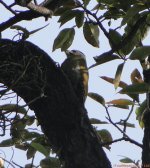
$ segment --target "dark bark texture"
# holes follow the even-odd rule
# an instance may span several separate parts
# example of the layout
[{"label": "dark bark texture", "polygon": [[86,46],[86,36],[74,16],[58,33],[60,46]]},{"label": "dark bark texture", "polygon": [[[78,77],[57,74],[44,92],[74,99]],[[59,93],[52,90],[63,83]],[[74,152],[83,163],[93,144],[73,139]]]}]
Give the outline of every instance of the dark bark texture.
[{"label": "dark bark texture", "polygon": [[54,62],[45,52],[33,44],[29,42],[19,41],[21,42],[14,42],[10,40],[2,39],[0,41],[0,82],[6,85],[10,89],[16,92],[19,96],[23,98],[24,100],[35,113],[41,126],[43,131],[48,138],[52,148],[57,154],[64,165],[65,168],[110,168],[111,165],[104,152],[101,145],[100,146],[100,141],[89,121],[86,110],[83,105],[79,102],[75,94],[70,82],[64,74],[61,69],[59,65]]},{"label": "dark bark texture", "polygon": [[[146,168],[144,167],[150,168],[150,95],[148,92],[147,95],[146,99],[147,103],[147,106],[144,112],[143,113],[143,117],[144,115],[143,119],[145,128],[144,129],[143,145],[142,158],[142,168]],[[149,70],[144,70],[143,73],[144,77],[144,81],[149,84],[150,84],[150,70],[148,69]]]}]

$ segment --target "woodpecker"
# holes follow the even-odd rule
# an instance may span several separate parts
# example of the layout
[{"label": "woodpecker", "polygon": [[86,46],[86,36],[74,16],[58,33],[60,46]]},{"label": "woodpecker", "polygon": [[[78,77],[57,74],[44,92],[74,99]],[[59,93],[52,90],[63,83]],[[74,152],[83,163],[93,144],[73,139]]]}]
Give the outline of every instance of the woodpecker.
[{"label": "woodpecker", "polygon": [[66,60],[62,63],[61,67],[63,71],[66,75],[70,81],[77,96],[80,101],[80,102],[84,104],[85,101],[87,96],[88,90],[88,83],[89,75],[86,60],[85,55],[80,51],[76,50],[72,50],[70,51],[68,50],[65,52],[67,57]]}]

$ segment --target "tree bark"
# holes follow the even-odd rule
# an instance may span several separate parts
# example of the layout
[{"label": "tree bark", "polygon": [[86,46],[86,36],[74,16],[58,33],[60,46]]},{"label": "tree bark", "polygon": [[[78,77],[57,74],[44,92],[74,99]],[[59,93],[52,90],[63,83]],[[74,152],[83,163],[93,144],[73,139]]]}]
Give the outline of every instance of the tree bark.
[{"label": "tree bark", "polygon": [[55,151],[66,168],[111,168],[111,165],[104,151],[103,150],[98,137],[90,123],[86,110],[83,105],[80,104],[75,94],[70,82],[64,74],[61,69],[59,65],[52,60],[45,52],[33,44],[29,42],[24,41],[16,42],[9,40],[4,39],[0,39],[0,82],[6,85],[10,89],[16,92],[28,105],[30,109],[34,111],[37,117],[43,131],[48,138],[52,148]]},{"label": "tree bark", "polygon": [[[150,168],[150,93],[147,93],[146,99],[147,103],[147,106],[143,113],[144,129],[143,145],[142,158],[142,168],[146,168],[144,167]],[[143,71],[144,78],[144,82],[148,83],[149,85],[150,83],[150,69],[146,70]]]}]

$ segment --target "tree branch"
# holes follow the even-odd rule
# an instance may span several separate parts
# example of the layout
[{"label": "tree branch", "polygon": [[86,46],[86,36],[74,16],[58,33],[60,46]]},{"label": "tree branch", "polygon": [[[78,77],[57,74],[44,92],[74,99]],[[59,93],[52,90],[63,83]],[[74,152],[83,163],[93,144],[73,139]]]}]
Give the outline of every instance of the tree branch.
[{"label": "tree branch", "polygon": [[[64,165],[65,163],[65,168],[111,168],[110,163],[105,154],[99,141],[98,137],[90,123],[87,113],[86,109],[81,104],[75,94],[71,84],[62,71],[60,67],[56,65],[54,61],[43,51],[36,46],[29,42],[23,41],[17,42],[13,42],[9,40],[0,39],[0,65],[6,62],[14,62],[22,65],[22,68],[18,66],[14,65],[4,67],[0,69],[0,82],[3,83],[17,93],[18,96],[22,97],[27,104],[28,104],[30,109],[34,110],[38,120],[45,134],[48,138],[50,144],[52,148],[57,154]],[[29,60],[33,60],[30,63],[23,76],[15,85],[12,85],[20,76],[24,70],[24,67],[27,67]],[[42,94],[46,95],[32,102],[36,98]]]}]

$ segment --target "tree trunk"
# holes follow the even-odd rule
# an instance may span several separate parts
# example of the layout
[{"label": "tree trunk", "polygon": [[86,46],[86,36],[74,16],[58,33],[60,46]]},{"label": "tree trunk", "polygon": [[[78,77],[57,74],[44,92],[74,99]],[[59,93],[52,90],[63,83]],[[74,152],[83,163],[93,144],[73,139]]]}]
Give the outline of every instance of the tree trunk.
[{"label": "tree trunk", "polygon": [[16,92],[28,105],[30,109],[32,109],[37,117],[43,131],[48,138],[52,148],[55,151],[66,168],[110,168],[111,165],[104,152],[101,145],[100,146],[100,141],[89,121],[86,109],[79,103],[77,98],[69,81],[63,73],[59,65],[54,62],[45,52],[33,44],[29,42],[19,41],[21,42],[14,42],[9,40],[1,39],[0,42],[0,82],[6,85],[10,89]]},{"label": "tree trunk", "polygon": [[[142,168],[150,168],[150,95],[148,92],[147,95],[146,99],[147,103],[147,106],[143,113],[144,118],[143,116],[144,126],[145,127],[144,130],[143,144],[142,159]],[[144,70],[143,73],[144,77],[144,81],[149,84],[150,84],[150,69],[146,70]]]}]

